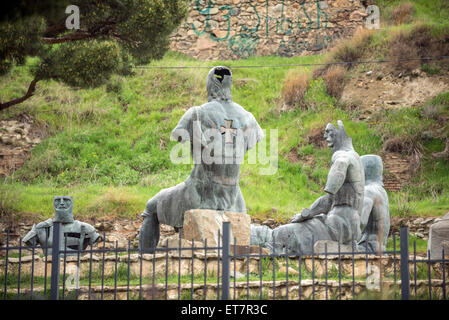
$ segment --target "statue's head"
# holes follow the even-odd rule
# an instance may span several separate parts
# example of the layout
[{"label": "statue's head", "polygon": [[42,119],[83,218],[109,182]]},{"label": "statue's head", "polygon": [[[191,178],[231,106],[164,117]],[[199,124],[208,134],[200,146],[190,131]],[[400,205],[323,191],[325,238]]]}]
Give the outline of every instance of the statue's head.
[{"label": "statue's head", "polygon": [[54,203],[55,215],[54,220],[55,222],[68,223],[74,222],[73,213],[73,201],[72,197],[68,196],[55,196],[54,199]]},{"label": "statue's head", "polygon": [[328,147],[332,148],[333,152],[340,150],[349,150],[353,149],[352,143],[352,139],[348,136],[341,120],[337,120],[338,128],[333,125],[332,123],[328,123],[325,130],[324,137],[328,144]]},{"label": "statue's head", "polygon": [[208,101],[215,99],[219,100],[230,101],[232,100],[231,94],[232,78],[232,74],[229,68],[221,66],[218,66],[211,69],[207,77],[207,85]]},{"label": "statue's head", "polygon": [[360,157],[360,158],[364,168],[365,176],[365,183],[372,182],[377,182],[383,185],[383,181],[382,177],[383,171],[383,165],[381,157],[377,155],[364,155]]}]

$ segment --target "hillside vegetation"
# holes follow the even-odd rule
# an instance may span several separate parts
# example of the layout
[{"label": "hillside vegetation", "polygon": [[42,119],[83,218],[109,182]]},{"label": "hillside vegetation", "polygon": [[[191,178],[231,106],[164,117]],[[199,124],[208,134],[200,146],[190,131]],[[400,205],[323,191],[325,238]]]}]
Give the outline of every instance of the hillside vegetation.
[{"label": "hillside vegetation", "polygon": [[[285,222],[297,212],[311,204],[323,192],[332,152],[321,143],[324,128],[328,122],[342,120],[358,154],[398,152],[415,160],[410,182],[397,192],[389,192],[392,216],[439,215],[449,212],[449,160],[435,157],[431,154],[443,151],[449,130],[449,92],[442,92],[435,97],[427,97],[425,103],[399,108],[383,108],[369,112],[357,106],[358,102],[349,103],[339,100],[346,81],[359,74],[371,71],[386,74],[409,74],[418,69],[430,77],[436,74],[449,77],[449,60],[434,61],[416,60],[409,65],[385,64],[365,64],[344,66],[339,69],[326,67],[232,68],[237,66],[302,64],[402,57],[420,57],[432,55],[449,55],[449,27],[441,23],[440,15],[449,9],[442,6],[433,18],[438,24],[422,23],[427,9],[413,11],[411,20],[379,30],[360,33],[352,39],[343,42],[327,54],[292,58],[274,57],[255,57],[238,61],[202,62],[171,52],[149,66],[185,66],[200,67],[222,65],[230,66],[233,73],[233,100],[251,112],[270,137],[270,129],[278,129],[279,147],[278,171],[272,175],[260,175],[260,169],[268,165],[242,164],[240,184],[249,214],[260,219],[271,218]],[[95,89],[72,89],[52,81],[41,82],[35,96],[23,103],[0,114],[0,120],[20,119],[27,115],[44,138],[32,151],[31,157],[24,166],[2,181],[0,188],[0,214],[5,217],[41,219],[53,215],[52,200],[54,195],[70,195],[74,197],[75,216],[137,216],[144,208],[147,200],[160,190],[185,180],[193,164],[176,165],[171,163],[169,153],[175,142],[170,141],[169,134],[187,108],[206,103],[205,81],[209,68],[192,69],[135,69],[135,75],[115,78],[108,85]],[[9,74],[0,80],[1,99],[18,98],[31,79],[28,60],[26,65],[13,68]],[[424,1],[415,1],[416,8],[427,8]],[[389,1],[385,8],[390,12],[395,8]]]}]

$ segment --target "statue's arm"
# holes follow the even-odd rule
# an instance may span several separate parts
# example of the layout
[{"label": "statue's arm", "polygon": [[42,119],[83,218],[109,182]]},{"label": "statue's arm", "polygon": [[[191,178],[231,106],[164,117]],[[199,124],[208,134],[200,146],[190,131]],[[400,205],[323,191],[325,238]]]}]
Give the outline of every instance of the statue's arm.
[{"label": "statue's arm", "polygon": [[193,121],[197,119],[195,118],[196,112],[196,108],[198,107],[193,107],[188,110],[185,113],[181,118],[176,127],[172,130],[171,135],[172,138],[176,141],[183,143],[187,141],[192,141],[193,137],[192,138],[193,130]]},{"label": "statue's arm", "polygon": [[252,114],[248,112],[248,115],[251,119],[250,123],[247,128],[244,129],[244,135],[246,136],[247,140],[247,146],[246,151],[253,148],[258,142],[264,138],[264,133],[262,129],[255,118]]},{"label": "statue's arm", "polygon": [[347,170],[349,165],[349,161],[346,157],[340,156],[335,159],[333,163],[329,172],[327,182],[324,191],[329,194],[334,195],[337,193],[342,186],[346,178]]},{"label": "statue's arm", "polygon": [[100,234],[96,232],[96,229],[91,225],[87,223],[82,223],[82,229],[85,234],[89,240],[90,245],[93,245],[95,242],[103,240]]},{"label": "statue's arm", "polygon": [[305,209],[300,213],[294,216],[294,217],[291,221],[291,223],[301,222],[310,219],[319,214],[326,214],[330,211],[332,206],[333,196],[329,194],[325,194],[327,195],[322,196],[315,201],[310,207]]},{"label": "statue's arm", "polygon": [[33,225],[32,229],[28,232],[22,240],[23,242],[24,243],[29,246],[35,246],[37,243],[37,232],[36,225],[33,224]]}]

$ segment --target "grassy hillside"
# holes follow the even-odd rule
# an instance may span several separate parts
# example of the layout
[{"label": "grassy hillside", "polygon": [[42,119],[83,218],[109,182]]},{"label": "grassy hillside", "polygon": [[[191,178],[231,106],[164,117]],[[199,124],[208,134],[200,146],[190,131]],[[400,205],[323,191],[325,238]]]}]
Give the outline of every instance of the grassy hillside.
[{"label": "grassy hillside", "polygon": [[[193,165],[175,165],[170,162],[169,153],[175,142],[170,141],[169,134],[187,108],[206,103],[205,79],[209,69],[136,69],[134,76],[113,79],[109,85],[94,89],[73,89],[52,81],[40,83],[36,95],[20,105],[0,114],[0,119],[16,119],[22,114],[32,115],[35,124],[47,137],[33,151],[30,160],[0,185],[0,213],[18,218],[30,215],[35,220],[53,215],[52,200],[54,195],[72,195],[75,200],[75,216],[137,216],[144,208],[147,200],[160,190],[185,180]],[[381,153],[385,148],[385,137],[395,137],[406,144],[411,141],[420,145],[420,168],[415,172],[411,183],[398,192],[389,192],[392,215],[441,215],[449,211],[449,162],[442,159],[435,160],[430,153],[444,150],[444,136],[435,135],[428,139],[421,136],[421,132],[434,128],[442,131],[441,116],[449,116],[449,93],[443,93],[422,105],[393,110],[384,110],[373,115],[370,121],[361,120],[360,111],[338,101],[328,89],[329,85],[319,76],[312,77],[313,69],[306,67],[286,68],[233,68],[233,100],[252,112],[264,130],[277,129],[279,136],[279,159],[277,172],[273,175],[260,175],[262,164],[252,165],[245,163],[241,169],[241,187],[249,213],[258,218],[271,217],[284,222],[322,194],[330,163],[331,151],[319,144],[325,124],[342,119],[358,154]],[[255,57],[240,61],[201,62],[172,52],[149,66],[228,66],[298,64],[345,60],[354,53],[356,59],[371,58],[387,58],[393,53],[389,50],[398,33],[404,32],[412,38],[416,30],[416,24],[403,24],[377,31],[352,42],[347,42],[327,55],[288,58],[276,57]],[[0,99],[5,100],[21,96],[31,78],[28,71],[33,62],[31,58],[25,66],[17,67],[0,80]],[[305,108],[295,107],[284,110],[283,86],[286,80],[304,72],[311,77],[301,99]],[[432,39],[442,42],[449,34],[446,26],[430,26]],[[359,65],[345,71],[345,77],[382,66]],[[447,64],[443,63],[429,65],[435,69],[446,72]],[[416,1],[417,8],[425,7],[425,1]],[[418,67],[426,69],[421,62]]]}]

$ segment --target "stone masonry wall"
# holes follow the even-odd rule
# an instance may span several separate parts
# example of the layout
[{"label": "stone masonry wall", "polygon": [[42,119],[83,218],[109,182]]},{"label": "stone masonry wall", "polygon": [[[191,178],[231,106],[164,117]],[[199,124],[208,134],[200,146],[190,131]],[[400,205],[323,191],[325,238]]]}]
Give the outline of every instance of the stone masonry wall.
[{"label": "stone masonry wall", "polygon": [[228,59],[240,59],[255,55],[261,56],[266,55],[295,56],[312,54],[330,48],[338,38],[351,36],[357,28],[364,26],[367,13],[360,0],[201,0],[191,0],[190,11],[187,19],[171,37],[171,49],[199,59],[207,60]]},{"label": "stone masonry wall", "polygon": [[[292,258],[287,266],[284,258],[278,258],[279,273],[289,274],[289,281],[277,279],[275,283],[271,280],[245,282],[247,270],[253,275],[260,275],[261,262],[259,257],[242,258],[232,259],[230,265],[230,273],[233,277],[235,269],[238,280],[235,285],[232,279],[230,291],[231,297],[245,299],[247,294],[253,299],[258,299],[261,289],[264,299],[286,299],[288,294],[288,299],[310,299],[315,291],[315,299],[325,299],[327,290],[329,299],[336,299],[341,292],[342,299],[352,299],[352,272],[355,278],[354,287],[356,295],[364,292],[367,288],[367,284],[372,277],[373,267],[379,267],[384,278],[382,282],[383,291],[394,290],[395,282],[392,278],[395,264],[398,275],[396,290],[400,284],[399,276],[400,264],[399,256],[386,255],[381,258],[375,255],[356,255],[353,263],[351,255],[330,255],[325,259],[324,254],[313,257],[305,255],[302,260],[303,266],[308,273],[315,269],[315,280],[301,278],[299,283],[298,259]],[[208,299],[215,299],[220,288],[215,281],[209,282],[205,286],[202,281],[194,283],[182,283],[180,287],[175,283],[164,284],[165,274],[187,276],[194,274],[201,275],[206,268],[208,274],[220,277],[222,269],[218,267],[222,262],[216,253],[212,252],[206,255],[201,252],[184,252],[180,255],[175,251],[167,254],[143,255],[141,264],[138,254],[131,254],[128,262],[128,255],[118,256],[118,269],[126,269],[129,263],[131,277],[141,274],[146,283],[143,283],[142,288],[134,285],[129,287],[130,299],[137,299],[141,292],[144,299],[177,299],[181,296],[188,299],[192,293],[194,299],[203,299],[205,292]],[[91,270],[96,277],[91,288],[84,284],[80,286],[79,299],[92,299],[99,299],[102,291],[106,300],[113,299],[115,290],[118,300],[127,299],[128,287],[121,284],[116,287],[107,283],[104,287],[98,286],[98,277],[101,273],[102,258],[94,253],[91,265],[89,255],[80,256],[79,273],[81,278],[87,279]],[[24,256],[20,262],[21,277],[27,278],[33,269],[35,277],[43,277],[45,273],[45,259],[38,256]],[[443,280],[443,269],[445,273],[445,279],[449,278],[449,270],[447,262],[444,270],[439,262],[431,264],[432,278],[430,284],[434,295],[441,297],[444,283],[448,291],[449,283]],[[65,269],[63,259],[61,259],[60,271],[61,283],[66,269],[66,281],[73,275],[78,264],[76,257],[67,257]],[[410,267],[412,293],[416,284],[418,296],[424,295],[428,292],[429,280],[417,279],[415,285],[413,263]],[[107,255],[104,264],[104,277],[113,277],[115,270],[115,256]],[[19,258],[8,258],[8,276],[17,275],[19,268]],[[29,283],[22,283],[21,293],[25,295],[30,294]],[[5,260],[0,260],[0,278],[5,275]],[[34,285],[34,294],[42,294],[43,289],[42,285]],[[17,288],[11,286],[7,289],[9,294],[16,296]],[[343,279],[340,284],[335,278],[340,268]],[[51,277],[51,256],[47,268],[47,277]],[[418,270],[427,270],[427,263],[421,262]],[[267,260],[266,270],[272,270],[271,260]],[[326,268],[329,277],[334,279],[325,280]],[[153,274],[158,280],[152,285]],[[423,261],[423,257],[417,257],[417,261]],[[0,288],[0,294],[4,288]],[[414,257],[410,256],[412,262]]]}]

